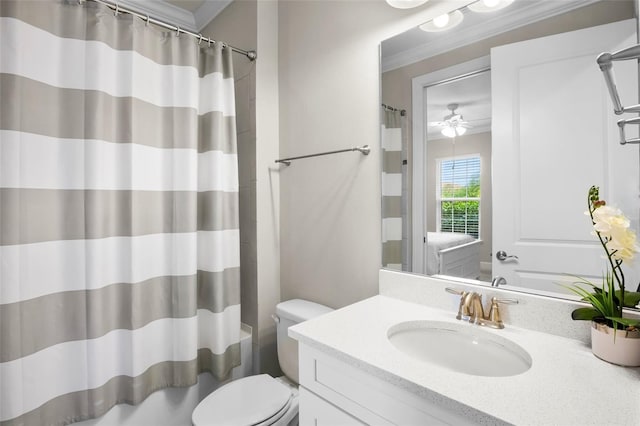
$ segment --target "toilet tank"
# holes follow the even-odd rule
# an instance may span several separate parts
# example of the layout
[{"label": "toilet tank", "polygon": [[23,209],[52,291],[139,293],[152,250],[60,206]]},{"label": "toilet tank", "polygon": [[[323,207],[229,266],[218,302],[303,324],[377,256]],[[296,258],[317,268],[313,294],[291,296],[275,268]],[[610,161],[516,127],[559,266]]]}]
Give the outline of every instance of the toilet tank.
[{"label": "toilet tank", "polygon": [[294,299],[279,303],[276,307],[277,335],[277,347],[279,364],[284,374],[295,383],[299,383],[298,372],[298,346],[296,341],[288,336],[288,328],[294,325],[334,310],[323,305],[308,301],[299,299]]}]

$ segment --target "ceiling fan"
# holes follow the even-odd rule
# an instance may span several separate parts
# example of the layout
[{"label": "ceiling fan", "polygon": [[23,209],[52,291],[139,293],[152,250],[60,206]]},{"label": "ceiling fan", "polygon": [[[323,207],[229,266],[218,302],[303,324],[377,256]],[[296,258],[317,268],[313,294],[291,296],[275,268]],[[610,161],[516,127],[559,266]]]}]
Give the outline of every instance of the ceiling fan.
[{"label": "ceiling fan", "polygon": [[441,128],[441,133],[445,136],[453,138],[454,137],[463,135],[467,129],[472,127],[469,123],[463,119],[463,116],[455,111],[459,105],[456,103],[447,104],[447,108],[452,112],[445,116],[442,121],[432,122],[428,123],[428,126]]}]

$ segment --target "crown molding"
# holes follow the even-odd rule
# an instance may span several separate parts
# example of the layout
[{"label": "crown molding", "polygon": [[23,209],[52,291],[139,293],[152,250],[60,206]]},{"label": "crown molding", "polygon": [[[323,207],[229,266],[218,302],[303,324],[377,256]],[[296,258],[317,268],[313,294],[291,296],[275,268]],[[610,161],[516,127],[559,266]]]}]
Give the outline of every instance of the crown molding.
[{"label": "crown molding", "polygon": [[164,20],[171,24],[190,31],[198,33],[205,27],[223,10],[233,1],[227,0],[205,1],[194,13],[164,1],[152,0],[119,0],[117,4],[142,14],[151,16],[158,19]]},{"label": "crown molding", "polygon": [[221,12],[234,0],[218,0],[216,1],[205,1],[194,13],[195,27],[199,33]]},{"label": "crown molding", "polygon": [[178,26],[183,29],[191,31],[196,31],[195,19],[193,14],[186,10],[163,1],[145,0],[119,0],[117,3],[139,13],[151,16],[158,19],[167,21],[167,23]]},{"label": "crown molding", "polygon": [[[574,1],[536,1],[517,9],[510,11],[506,10],[503,14],[484,20],[480,24],[441,35],[436,39],[395,55],[381,58],[381,70],[385,72],[400,68],[472,43],[492,37],[511,30],[589,5],[597,2],[599,0],[585,0],[580,2]],[[472,13],[464,9],[465,14]]]}]

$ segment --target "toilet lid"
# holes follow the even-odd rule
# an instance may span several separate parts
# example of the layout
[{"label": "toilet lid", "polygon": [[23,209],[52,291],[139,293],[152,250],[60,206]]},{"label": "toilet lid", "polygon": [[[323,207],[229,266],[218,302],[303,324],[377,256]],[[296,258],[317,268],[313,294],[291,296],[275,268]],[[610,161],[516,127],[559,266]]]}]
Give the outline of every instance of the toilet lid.
[{"label": "toilet lid", "polygon": [[192,421],[196,426],[215,425],[254,425],[262,423],[284,410],[287,406],[292,395],[290,389],[267,374],[251,376],[236,380],[221,387],[208,396],[197,406],[192,415]]}]

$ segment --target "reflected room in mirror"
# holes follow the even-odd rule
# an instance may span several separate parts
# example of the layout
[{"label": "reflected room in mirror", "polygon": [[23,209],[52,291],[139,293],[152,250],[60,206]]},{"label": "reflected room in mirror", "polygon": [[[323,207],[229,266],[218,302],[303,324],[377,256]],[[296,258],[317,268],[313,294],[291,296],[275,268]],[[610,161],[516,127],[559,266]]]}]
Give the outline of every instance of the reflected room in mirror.
[{"label": "reflected room in mirror", "polygon": [[[382,267],[455,279],[477,280],[510,289],[562,297],[573,297],[561,286],[579,276],[598,282],[606,268],[599,243],[591,233],[591,223],[586,215],[588,188],[599,185],[603,198],[623,210],[631,220],[631,226],[638,232],[640,212],[640,157],[638,144],[620,144],[617,120],[605,81],[596,61],[599,53],[616,51],[638,43],[636,1],[519,1],[511,2],[500,10],[479,12],[469,5],[458,9],[457,27],[441,30],[433,21],[384,41],[381,46],[381,142],[383,155],[382,174]],[[615,76],[623,105],[638,104],[638,66],[636,60],[615,62]],[[624,267],[631,288],[635,289],[640,280],[638,261]],[[638,126],[627,126],[628,138],[638,137]]]}]

